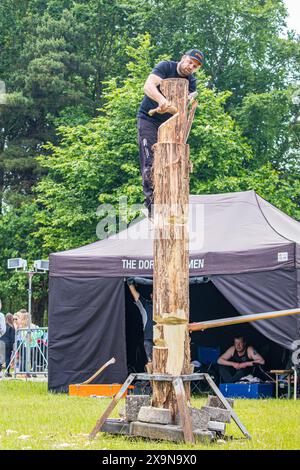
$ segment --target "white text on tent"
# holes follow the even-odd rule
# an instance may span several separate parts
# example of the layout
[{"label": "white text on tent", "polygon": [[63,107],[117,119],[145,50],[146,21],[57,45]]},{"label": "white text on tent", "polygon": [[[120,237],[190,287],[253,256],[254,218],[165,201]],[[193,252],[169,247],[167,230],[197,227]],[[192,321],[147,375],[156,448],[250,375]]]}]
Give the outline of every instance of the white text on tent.
[{"label": "white text on tent", "polygon": [[[153,259],[144,260],[132,259],[122,259],[122,265],[123,269],[127,269],[153,270]],[[204,259],[191,259],[189,262],[189,268],[192,269],[203,269],[204,267]]]}]

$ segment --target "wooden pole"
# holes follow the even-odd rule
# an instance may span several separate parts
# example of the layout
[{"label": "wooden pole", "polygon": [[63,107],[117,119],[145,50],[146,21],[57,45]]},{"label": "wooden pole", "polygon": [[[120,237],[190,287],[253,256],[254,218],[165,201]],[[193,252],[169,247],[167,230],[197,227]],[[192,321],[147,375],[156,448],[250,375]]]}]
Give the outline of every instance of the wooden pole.
[{"label": "wooden pole", "polygon": [[190,332],[197,331],[203,331],[207,329],[215,328],[220,327],[237,324],[253,322],[261,320],[266,320],[286,316],[300,314],[300,308],[296,308],[298,309],[293,309],[277,311],[263,313],[253,314],[247,314],[235,317],[224,318],[222,319],[203,322],[195,323],[191,323],[188,325]]},{"label": "wooden pole", "polygon": [[[162,82],[161,89],[162,93],[178,111],[174,116],[160,126],[158,134],[158,141],[154,148],[154,170],[153,174],[154,192],[154,226],[155,230],[154,247],[154,284],[153,295],[154,319],[157,324],[154,328],[153,373],[166,373],[174,376],[190,373],[190,343],[188,327],[189,313],[189,250],[188,227],[189,179],[190,164],[189,159],[189,147],[186,143],[186,132],[188,121],[187,111],[188,97],[188,81],[184,79],[169,79]],[[153,382],[153,406],[170,409],[174,418],[178,410],[176,397],[171,382]],[[190,384],[186,382],[185,391],[188,401],[190,396]]]}]

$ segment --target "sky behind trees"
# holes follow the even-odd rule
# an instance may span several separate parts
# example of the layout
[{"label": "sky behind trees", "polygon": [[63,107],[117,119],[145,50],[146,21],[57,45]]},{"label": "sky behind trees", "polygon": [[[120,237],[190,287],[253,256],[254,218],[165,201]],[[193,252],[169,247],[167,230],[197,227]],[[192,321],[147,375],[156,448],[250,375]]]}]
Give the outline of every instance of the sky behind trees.
[{"label": "sky behind trees", "polygon": [[289,29],[293,29],[297,31],[300,35],[300,0],[285,0],[285,3],[288,9],[289,15],[287,22]]}]

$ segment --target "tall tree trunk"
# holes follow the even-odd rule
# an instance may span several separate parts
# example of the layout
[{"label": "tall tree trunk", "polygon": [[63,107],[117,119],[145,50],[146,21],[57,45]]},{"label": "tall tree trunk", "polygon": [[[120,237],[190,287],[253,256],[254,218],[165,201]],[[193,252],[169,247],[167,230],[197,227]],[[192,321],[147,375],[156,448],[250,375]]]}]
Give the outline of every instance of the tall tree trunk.
[{"label": "tall tree trunk", "polygon": [[[159,127],[158,142],[155,146],[154,159],[154,220],[155,228],[154,251],[154,319],[156,323],[154,330],[153,373],[165,373],[175,376],[190,373],[190,344],[188,328],[189,314],[189,248],[188,225],[189,181],[190,164],[189,159],[189,146],[185,144],[185,135],[187,123],[187,111],[188,83],[186,79],[168,79],[163,82],[161,89],[164,95],[179,112]],[[176,399],[170,382],[153,382],[153,406],[169,408],[175,418],[177,411]],[[190,386],[186,384],[186,393],[189,399],[190,393]]]}]

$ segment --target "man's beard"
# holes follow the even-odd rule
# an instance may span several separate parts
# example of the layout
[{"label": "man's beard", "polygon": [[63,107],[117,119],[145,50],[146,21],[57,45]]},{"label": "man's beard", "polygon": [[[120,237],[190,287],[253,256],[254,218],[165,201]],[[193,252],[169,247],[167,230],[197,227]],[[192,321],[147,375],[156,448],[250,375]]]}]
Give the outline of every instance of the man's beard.
[{"label": "man's beard", "polygon": [[178,71],[180,75],[185,76],[185,77],[189,75],[189,73],[186,73],[182,68],[180,62],[178,65]]}]

